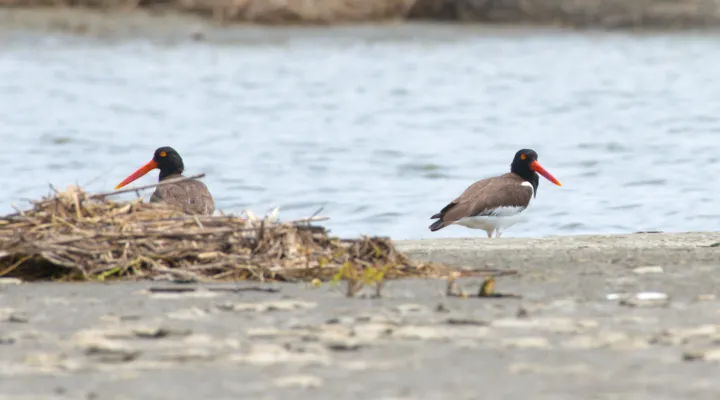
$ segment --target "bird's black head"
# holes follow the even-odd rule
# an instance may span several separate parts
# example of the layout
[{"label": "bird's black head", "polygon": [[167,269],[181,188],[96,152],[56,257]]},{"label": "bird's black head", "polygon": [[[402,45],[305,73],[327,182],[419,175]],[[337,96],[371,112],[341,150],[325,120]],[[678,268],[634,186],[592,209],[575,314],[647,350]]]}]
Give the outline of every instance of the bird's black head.
[{"label": "bird's black head", "polygon": [[534,150],[530,149],[521,149],[516,153],[511,166],[511,171],[532,184],[536,192],[539,182],[538,173],[556,185],[561,186],[561,184],[557,179],[544,169],[537,160],[538,156]]},{"label": "bird's black head", "polygon": [[530,181],[534,176],[537,181],[537,173],[531,169],[532,163],[537,161],[538,157],[537,153],[531,149],[520,149],[515,155],[511,165],[511,172],[512,172],[520,176],[526,180]]},{"label": "bird's black head", "polygon": [[184,164],[182,159],[177,151],[171,147],[165,146],[166,147],[161,147],[156,150],[153,157],[153,161],[157,164],[157,167],[160,171],[159,179],[161,180],[169,175],[180,174],[184,171]]},{"label": "bird's black head", "polygon": [[152,160],[143,166],[126,178],[119,184],[115,187],[118,189],[134,181],[155,169],[160,169],[159,180],[162,180],[167,177],[174,174],[181,174],[184,169],[183,161],[177,151],[170,147],[159,147],[155,152]]}]

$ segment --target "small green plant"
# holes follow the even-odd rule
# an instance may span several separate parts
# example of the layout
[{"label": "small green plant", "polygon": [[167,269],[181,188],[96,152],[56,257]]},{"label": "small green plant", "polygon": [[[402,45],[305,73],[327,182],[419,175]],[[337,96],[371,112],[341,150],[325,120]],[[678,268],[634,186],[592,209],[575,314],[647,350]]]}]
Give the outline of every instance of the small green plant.
[{"label": "small green plant", "polygon": [[[385,275],[392,265],[388,264],[381,268],[379,268],[373,265],[362,268],[350,261],[346,261],[338,270],[331,280],[331,285],[334,286],[342,280],[348,281],[346,296],[353,297],[365,286],[371,286],[375,288],[375,296],[380,298],[385,282]],[[362,272],[358,272],[361,268]]]}]

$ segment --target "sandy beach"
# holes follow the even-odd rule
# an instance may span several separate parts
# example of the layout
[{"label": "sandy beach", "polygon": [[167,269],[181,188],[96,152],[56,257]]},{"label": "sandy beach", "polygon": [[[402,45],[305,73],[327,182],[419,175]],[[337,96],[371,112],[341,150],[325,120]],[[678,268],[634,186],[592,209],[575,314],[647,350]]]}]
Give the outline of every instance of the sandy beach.
[{"label": "sandy beach", "polygon": [[463,279],[458,284],[470,297],[446,297],[444,280],[389,281],[380,299],[364,295],[349,300],[340,287],[269,283],[189,284],[154,282],[95,284],[20,283],[6,279],[0,287],[0,399],[107,399],[288,398],[406,399],[485,398],[522,399],[713,399],[720,396],[718,378],[720,357],[717,289],[720,233],[662,233],[609,236],[551,237],[539,239],[446,239],[398,242],[398,247],[415,258],[449,262],[460,268],[518,269],[520,274],[497,279],[496,290],[507,298],[474,298],[481,279]]}]

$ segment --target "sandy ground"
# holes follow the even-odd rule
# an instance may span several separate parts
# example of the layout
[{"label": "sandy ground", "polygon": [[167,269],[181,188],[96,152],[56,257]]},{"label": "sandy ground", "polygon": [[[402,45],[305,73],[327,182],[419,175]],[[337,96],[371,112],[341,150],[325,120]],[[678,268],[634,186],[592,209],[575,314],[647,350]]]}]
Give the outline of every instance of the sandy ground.
[{"label": "sandy ground", "polygon": [[[367,296],[345,299],[342,287],[250,283],[189,285],[160,282],[97,284],[19,283],[7,279],[0,287],[0,399],[320,399],[573,399],[720,399],[720,309],[718,300],[720,247],[706,247],[720,242],[720,234],[695,233],[543,238],[539,239],[458,239],[399,242],[398,246],[417,258],[451,261],[461,267],[518,268],[521,274],[497,279],[497,292],[518,296],[504,298],[446,297],[444,280],[390,281],[380,299]],[[459,283],[469,294],[477,291],[480,279],[467,279]]]}]

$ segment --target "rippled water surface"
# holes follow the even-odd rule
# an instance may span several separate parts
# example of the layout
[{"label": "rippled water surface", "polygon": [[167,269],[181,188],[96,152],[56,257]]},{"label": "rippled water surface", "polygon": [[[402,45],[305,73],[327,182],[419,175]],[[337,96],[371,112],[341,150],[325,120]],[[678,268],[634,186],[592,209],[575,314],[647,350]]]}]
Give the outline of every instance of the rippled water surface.
[{"label": "rippled water surface", "polygon": [[[715,230],[720,220],[720,74],[720,38],[709,34],[640,35],[408,26],[332,30],[291,30],[265,35],[260,31],[235,30],[218,39],[204,41],[119,39],[14,33],[0,43],[0,136],[2,140],[0,212],[12,212],[12,203],[25,208],[25,199],[47,195],[49,182],[61,188],[78,182],[93,191],[106,191],[151,158],[154,148],[171,144],[184,158],[188,175],[202,171],[220,209],[234,213],[249,208],[259,215],[278,205],[284,218],[308,216],[324,205],[323,214],[333,218],[327,224],[337,235],[382,234],[398,239],[445,236],[485,235],[459,226],[429,233],[430,217],[475,180],[507,171],[515,151],[526,146],[537,150],[544,166],[565,184],[560,189],[543,180],[528,222],[508,230],[505,236],[534,236],[662,230],[666,231]],[[138,183],[153,183],[158,177],[152,173]]]}]

